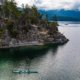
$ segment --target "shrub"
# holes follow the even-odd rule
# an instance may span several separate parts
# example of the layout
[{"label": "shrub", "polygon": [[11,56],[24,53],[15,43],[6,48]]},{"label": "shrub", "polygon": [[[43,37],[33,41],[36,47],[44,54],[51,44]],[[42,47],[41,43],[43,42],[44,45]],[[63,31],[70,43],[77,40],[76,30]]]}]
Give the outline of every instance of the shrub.
[{"label": "shrub", "polygon": [[57,22],[50,22],[49,25],[49,33],[52,34],[58,32],[58,26],[57,28],[58,24]]}]

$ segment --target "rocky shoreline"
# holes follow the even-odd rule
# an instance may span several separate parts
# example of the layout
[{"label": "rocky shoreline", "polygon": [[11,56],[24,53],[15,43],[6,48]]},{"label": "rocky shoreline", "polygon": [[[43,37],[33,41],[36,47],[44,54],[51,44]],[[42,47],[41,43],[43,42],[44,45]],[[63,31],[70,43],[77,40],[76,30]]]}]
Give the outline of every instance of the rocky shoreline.
[{"label": "rocky shoreline", "polygon": [[[8,36],[3,40],[1,42],[0,48],[4,48],[2,49],[6,48],[10,48],[23,47],[37,46],[51,45],[49,44],[54,45],[62,45],[68,42],[69,41],[64,35],[59,32],[58,32],[54,35],[55,37],[52,36],[47,34],[48,35],[44,34],[46,35],[37,34],[39,35],[35,34],[31,34],[33,35],[28,37],[30,38],[26,38],[21,40],[22,39],[17,39],[11,38]],[[29,35],[31,33],[30,31]],[[33,40],[33,38],[34,38],[34,39]]]},{"label": "rocky shoreline", "polygon": [[[0,30],[4,30],[0,37],[0,48],[9,48],[22,47],[35,46],[46,45],[50,44],[55,45],[61,45],[67,43],[69,41],[64,35],[59,32],[57,25],[54,25],[57,23],[52,22],[54,23],[50,23],[46,25],[44,24],[28,24],[26,27],[29,29],[27,31],[24,29],[23,28],[24,25],[18,25],[19,29],[18,29],[16,33],[15,31],[15,26],[13,26],[14,28],[13,27],[13,31],[12,33],[12,28],[9,30],[7,27],[6,29],[7,25],[3,22],[4,25],[1,25]],[[9,26],[8,24],[8,27],[12,27],[11,23]]]},{"label": "rocky shoreline", "polygon": [[45,13],[44,15],[40,13],[39,12],[36,6],[34,5],[31,7],[27,5],[28,6],[24,6],[24,8],[19,9],[15,3],[15,1],[13,0],[9,0],[5,1],[3,5],[0,6],[0,48],[13,48],[11,47],[16,48],[14,47],[34,46],[46,45],[50,44],[55,45],[53,44],[60,45],[61,45],[68,42],[69,41],[64,35],[59,32],[58,28],[58,24],[56,15],[52,17],[51,18],[51,23],[49,19],[48,20],[48,15]]},{"label": "rocky shoreline", "polygon": [[34,24],[30,24],[25,27],[29,27],[28,31],[27,32],[20,27],[21,25],[18,27],[20,28],[17,32],[19,33],[15,35],[17,37],[12,37],[10,33],[9,34],[9,30],[5,27],[7,26],[0,28],[4,30],[5,30],[0,39],[0,48],[4,48],[2,49],[7,48],[12,48],[21,47],[36,46],[40,46],[41,44],[41,46],[50,44],[55,45],[62,45],[68,42],[69,41],[64,35],[60,33],[57,26],[53,26],[56,24],[54,22],[53,24],[51,23],[52,24],[50,28],[49,24],[48,26],[44,24],[37,24],[39,25]]}]

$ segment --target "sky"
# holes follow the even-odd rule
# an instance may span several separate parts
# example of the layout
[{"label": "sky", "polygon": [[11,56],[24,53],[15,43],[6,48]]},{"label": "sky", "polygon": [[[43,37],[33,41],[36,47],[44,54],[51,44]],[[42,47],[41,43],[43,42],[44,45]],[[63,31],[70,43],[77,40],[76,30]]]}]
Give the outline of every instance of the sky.
[{"label": "sky", "polygon": [[31,5],[29,6],[35,5],[39,8],[38,9],[51,10],[55,9],[59,9],[72,10],[80,10],[80,0],[16,0],[16,1],[19,7],[20,6],[23,4],[25,5],[26,4]]}]

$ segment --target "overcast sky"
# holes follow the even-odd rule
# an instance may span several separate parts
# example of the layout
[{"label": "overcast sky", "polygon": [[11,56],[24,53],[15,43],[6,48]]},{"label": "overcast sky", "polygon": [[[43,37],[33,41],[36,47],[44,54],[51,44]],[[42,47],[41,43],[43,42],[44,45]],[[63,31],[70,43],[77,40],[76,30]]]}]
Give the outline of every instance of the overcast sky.
[{"label": "overcast sky", "polygon": [[40,9],[50,10],[55,9],[64,9],[69,10],[73,9],[76,10],[80,10],[80,0],[16,0],[16,1],[19,7],[20,6],[21,6],[22,3],[25,4],[31,5],[29,6],[35,5]]}]

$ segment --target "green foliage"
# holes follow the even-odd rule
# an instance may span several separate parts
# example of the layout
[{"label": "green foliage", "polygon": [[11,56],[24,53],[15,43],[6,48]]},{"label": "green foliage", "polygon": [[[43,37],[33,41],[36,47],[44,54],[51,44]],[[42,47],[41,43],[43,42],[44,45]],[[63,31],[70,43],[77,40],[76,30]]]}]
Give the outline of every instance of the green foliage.
[{"label": "green foliage", "polygon": [[[3,14],[1,15],[5,17],[3,19],[5,23],[10,36],[14,38],[17,38],[19,33],[20,32],[22,31],[22,34],[24,31],[25,35],[28,31],[28,30],[32,28],[31,24],[32,25],[33,24],[38,25],[42,25],[42,28],[44,26],[47,31],[48,28],[49,33],[52,34],[58,31],[58,26],[57,28],[58,25],[57,20],[57,16],[53,16],[52,19],[53,22],[49,22],[48,19],[48,15],[47,14],[43,15],[39,13],[37,7],[35,6],[29,7],[27,4],[26,6],[22,5],[22,9],[20,11],[18,8],[14,0],[5,0],[4,5],[3,4],[1,8],[0,6],[0,11],[2,11],[0,14]],[[2,32],[4,31],[0,31],[0,34],[4,33]],[[5,21],[6,19],[6,23]],[[21,31],[19,31],[20,29]]]},{"label": "green foliage", "polygon": [[10,18],[15,18],[15,19],[19,17],[20,13],[18,9],[17,8],[16,4],[14,0],[6,0],[4,3],[3,7],[2,5],[3,13],[5,16],[5,17]]},{"label": "green foliage", "polygon": [[19,34],[17,29],[13,29],[11,37],[12,36],[14,38],[18,38],[18,34]]},{"label": "green foliage", "polygon": [[58,26],[57,28],[58,24],[57,22],[51,22],[50,21],[49,26],[50,32],[49,30],[50,34],[52,34],[58,32]]},{"label": "green foliage", "polygon": [[13,21],[9,21],[9,19],[6,23],[6,25],[8,32],[11,37],[16,38],[18,34],[18,32],[17,28],[14,28],[14,22]]},{"label": "green foliage", "polygon": [[26,22],[31,23],[31,13],[32,15],[31,9],[27,4],[23,9],[23,14],[22,15],[25,22],[26,24]]},{"label": "green foliage", "polygon": [[0,39],[2,37],[5,31],[5,29],[4,31],[1,27],[0,30]]},{"label": "green foliage", "polygon": [[29,25],[24,25],[26,26],[23,26],[22,30],[26,33],[27,33],[29,29]]},{"label": "green foliage", "polygon": [[52,34],[58,32],[58,28],[57,25],[58,27],[57,16],[56,15],[51,18],[52,22],[49,23],[50,29],[50,33]]},{"label": "green foliage", "polygon": [[2,8],[0,4],[0,19],[2,14]]},{"label": "green foliage", "polygon": [[[31,21],[31,23],[35,24],[34,23],[37,24],[39,22],[39,18],[40,18],[40,13],[37,11],[37,7],[36,6],[34,6],[31,8],[31,12],[29,13],[31,15],[29,15],[30,16],[29,18],[30,18]],[[31,13],[31,14],[30,13]]]},{"label": "green foliage", "polygon": [[48,25],[56,27],[58,26],[58,22],[57,21],[53,21],[48,23],[50,24]]},{"label": "green foliage", "polygon": [[23,23],[26,23],[35,24],[39,23],[41,16],[41,15],[38,11],[36,6],[32,6],[31,9],[27,4],[26,6],[22,5],[23,6],[22,11],[22,15],[21,16],[23,17],[23,21],[22,19]]}]

